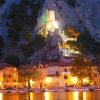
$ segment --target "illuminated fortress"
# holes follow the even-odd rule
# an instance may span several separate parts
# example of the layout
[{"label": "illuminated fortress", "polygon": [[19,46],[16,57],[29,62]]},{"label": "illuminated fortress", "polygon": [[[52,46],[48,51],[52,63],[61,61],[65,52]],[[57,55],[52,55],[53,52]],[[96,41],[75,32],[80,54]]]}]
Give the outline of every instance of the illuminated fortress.
[{"label": "illuminated fortress", "polygon": [[[63,55],[64,56],[68,56],[72,54],[73,53],[78,53],[80,52],[73,50],[75,49],[71,49],[70,45],[67,44],[67,41],[76,41],[77,40],[77,36],[80,34],[78,32],[78,35],[76,36],[73,34],[75,37],[69,37],[64,34],[64,31],[61,30],[55,18],[55,12],[51,10],[45,10],[39,18],[38,16],[37,23],[37,24],[35,28],[35,32],[38,34],[40,34],[44,36],[45,37],[47,37],[48,34],[51,35],[55,34],[58,35],[62,38],[63,42],[61,45],[58,41],[59,49],[59,51],[61,51]],[[73,30],[69,28],[72,33]],[[56,39],[57,41],[57,38]]]}]

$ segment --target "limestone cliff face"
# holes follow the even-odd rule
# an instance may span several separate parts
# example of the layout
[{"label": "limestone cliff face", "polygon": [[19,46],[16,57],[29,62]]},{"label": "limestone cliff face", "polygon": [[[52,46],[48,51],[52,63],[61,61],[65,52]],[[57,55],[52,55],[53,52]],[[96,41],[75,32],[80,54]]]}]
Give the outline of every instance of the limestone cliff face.
[{"label": "limestone cliff face", "polygon": [[[96,41],[100,42],[100,0],[35,0],[37,2],[41,4],[41,8],[39,12],[39,16],[44,10],[50,9],[55,11],[56,15],[56,20],[58,21],[59,25],[61,28],[66,25],[68,25],[72,26],[78,30],[82,33],[83,33],[87,30],[89,31],[91,35]],[[7,28],[5,26],[5,19],[9,12],[10,13],[11,8],[10,10],[12,4],[16,3],[20,3],[20,0],[6,0],[6,2],[2,5],[0,5],[0,34],[5,37],[6,37],[7,31],[6,32]],[[29,0],[32,2],[34,0]],[[44,2],[44,6],[43,4]]]},{"label": "limestone cliff face", "polygon": [[[60,28],[61,28],[62,30],[65,25],[74,27],[77,30],[82,34],[85,34],[86,31],[89,31],[90,35],[97,41],[100,43],[100,0],[30,0],[28,1],[33,2],[35,1],[41,4],[41,8],[39,12],[38,13],[38,19],[43,12],[43,11],[48,10],[54,10],[56,15],[55,16]],[[23,57],[22,53],[20,52],[19,48],[12,48],[8,45],[10,45],[10,41],[7,37],[7,29],[8,29],[5,24],[7,21],[8,20],[7,17],[9,14],[11,10],[11,5],[13,4],[14,7],[14,3],[20,3],[20,0],[5,0],[7,1],[3,4],[1,5],[0,3],[0,35],[2,35],[4,39],[5,43],[6,45],[7,43],[7,48],[5,48],[3,56],[9,54],[15,54],[17,53],[22,60],[26,59],[25,62],[27,59]],[[53,60],[58,60],[60,56],[59,49],[59,48],[58,44],[54,45],[53,45],[56,38],[61,38],[55,34],[48,36],[47,41],[47,43],[45,47],[39,51],[34,54],[33,54],[32,58],[36,63],[42,59],[50,61]],[[55,41],[58,42],[58,41],[59,40]],[[21,40],[20,42],[22,42]],[[33,33],[33,30],[32,31]]]},{"label": "limestone cliff face", "polygon": [[52,33],[50,31],[47,38],[47,40],[46,45],[41,49],[35,53],[32,57],[29,58],[29,61],[31,61],[31,64],[37,64],[41,61],[44,62],[47,61],[45,62],[52,61],[59,61],[60,57],[61,57],[61,53],[59,51],[59,44],[57,43],[62,43],[63,41],[61,37],[59,36],[59,32],[58,34],[56,31]]},{"label": "limestone cliff face", "polygon": [[100,0],[45,0],[44,4],[42,8],[43,9],[40,9],[39,15],[42,15],[40,14],[44,12],[42,11],[49,10],[54,10],[56,15],[56,20],[58,21],[60,28],[63,28],[65,25],[74,27],[77,30],[81,33],[86,33],[84,32],[89,31],[90,35],[97,41],[100,42],[100,15],[99,17],[100,13]]}]

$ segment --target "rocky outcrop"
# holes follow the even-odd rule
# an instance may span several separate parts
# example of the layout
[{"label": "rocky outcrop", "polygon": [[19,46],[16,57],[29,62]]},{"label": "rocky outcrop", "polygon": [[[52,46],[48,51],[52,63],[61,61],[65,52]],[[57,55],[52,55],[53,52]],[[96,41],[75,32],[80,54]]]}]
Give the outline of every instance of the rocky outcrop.
[{"label": "rocky outcrop", "polygon": [[32,64],[37,64],[41,61],[43,62],[47,61],[45,62],[52,61],[50,62],[55,61],[59,61],[60,57],[61,57],[61,53],[59,51],[59,44],[57,43],[62,43],[63,42],[60,36],[59,37],[59,33],[56,32],[52,33],[50,32],[48,35],[46,44],[43,48],[36,52],[33,56],[29,58],[29,60],[31,63]]}]

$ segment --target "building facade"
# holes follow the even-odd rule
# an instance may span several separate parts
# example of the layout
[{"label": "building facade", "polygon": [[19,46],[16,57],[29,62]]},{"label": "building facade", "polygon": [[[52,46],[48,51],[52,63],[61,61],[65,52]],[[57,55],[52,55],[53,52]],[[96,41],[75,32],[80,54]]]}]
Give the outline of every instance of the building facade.
[{"label": "building facade", "polygon": [[0,87],[3,88],[7,88],[12,87],[10,88],[14,87],[13,88],[18,86],[18,71],[15,67],[10,65],[6,63],[0,63]]}]

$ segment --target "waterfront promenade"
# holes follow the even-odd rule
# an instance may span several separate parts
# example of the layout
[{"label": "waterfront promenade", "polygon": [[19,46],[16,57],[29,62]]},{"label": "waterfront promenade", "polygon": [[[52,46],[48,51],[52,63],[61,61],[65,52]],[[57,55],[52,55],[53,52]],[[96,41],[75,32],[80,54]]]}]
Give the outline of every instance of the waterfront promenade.
[{"label": "waterfront promenade", "polygon": [[87,91],[100,91],[100,87],[94,86],[96,87],[68,87],[54,88],[33,88],[29,89],[25,88],[15,89],[1,89],[0,92],[3,93],[19,93],[32,92],[66,92],[71,91],[69,92],[74,91],[72,92],[77,91],[84,91],[82,92]]}]

